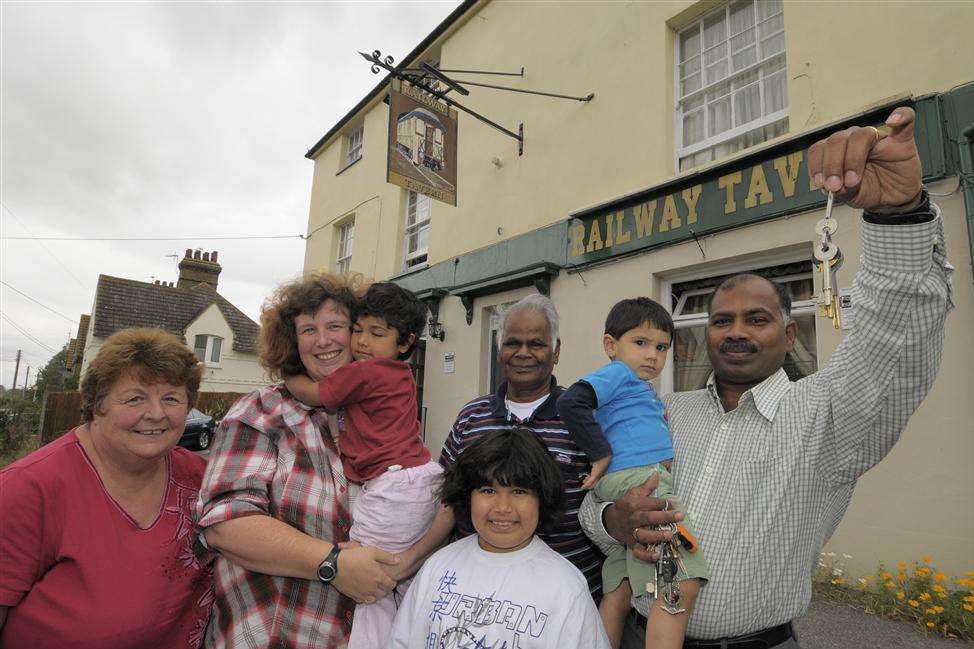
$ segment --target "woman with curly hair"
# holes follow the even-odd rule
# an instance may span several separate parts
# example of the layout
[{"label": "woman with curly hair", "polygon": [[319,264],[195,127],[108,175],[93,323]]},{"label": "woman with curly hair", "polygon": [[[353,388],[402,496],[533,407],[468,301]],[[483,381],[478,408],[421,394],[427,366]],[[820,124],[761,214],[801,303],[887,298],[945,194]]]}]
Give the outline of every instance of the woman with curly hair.
[{"label": "woman with curly hair", "polygon": [[[297,401],[281,384],[265,387],[241,398],[228,413],[216,434],[196,511],[206,544],[220,553],[215,565],[215,602],[206,647],[320,647],[344,649],[348,639],[354,602],[373,603],[396,586],[381,567],[398,562],[392,555],[374,548],[350,547],[338,553],[339,545],[347,541],[351,521],[348,483],[326,413]],[[302,373],[317,381],[350,362],[350,324],[356,296],[348,280],[320,273],[285,284],[265,304],[261,315],[260,362],[274,381]]]}]

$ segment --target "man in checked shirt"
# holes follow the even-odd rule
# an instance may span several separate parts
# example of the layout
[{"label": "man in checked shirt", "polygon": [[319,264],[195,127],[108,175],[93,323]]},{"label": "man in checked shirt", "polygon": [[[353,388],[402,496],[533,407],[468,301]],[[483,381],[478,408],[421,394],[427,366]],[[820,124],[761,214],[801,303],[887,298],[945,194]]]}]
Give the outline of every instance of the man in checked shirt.
[{"label": "man in checked shirt", "polygon": [[[950,265],[946,260],[940,213],[921,186],[922,173],[914,138],[914,110],[901,106],[886,119],[892,133],[883,140],[875,129],[853,127],[814,144],[807,153],[813,183],[863,211],[861,268],[855,280],[856,323],[823,369],[795,383],[790,382],[781,366],[797,335],[787,298],[769,281],[753,275],[733,276],[718,287],[712,297],[706,329],[707,349],[714,370],[705,389],[666,396],[675,448],[675,492],[693,514],[711,569],[711,580],[701,591],[687,631],[686,649],[798,648],[790,622],[805,613],[811,596],[811,571],[821,548],[833,532],[849,504],[857,479],[886,456],[932,385],[941,361],[945,317],[951,306]],[[588,495],[578,515],[587,534],[604,550],[621,542],[643,559],[656,559],[647,547],[665,538],[653,526],[682,519],[680,512],[662,511],[664,503],[652,497],[656,476],[613,504],[597,505]],[[636,614],[629,625],[623,647],[643,647],[638,628],[646,618]],[[645,615],[649,604],[644,596],[633,603]]]}]

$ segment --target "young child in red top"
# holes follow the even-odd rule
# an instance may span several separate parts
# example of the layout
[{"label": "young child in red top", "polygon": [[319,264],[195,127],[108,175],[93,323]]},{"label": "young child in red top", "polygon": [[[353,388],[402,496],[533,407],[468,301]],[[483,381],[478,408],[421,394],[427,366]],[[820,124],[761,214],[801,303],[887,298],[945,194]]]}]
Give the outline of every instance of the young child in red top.
[{"label": "young child in red top", "polygon": [[[347,477],[364,485],[353,506],[350,537],[361,544],[399,553],[416,543],[428,529],[436,513],[442,469],[423,444],[417,414],[416,387],[409,365],[403,361],[410,355],[426,323],[427,307],[412,294],[392,283],[373,283],[355,310],[350,349],[355,360],[316,383],[304,375],[287,378],[286,387],[299,401],[339,412],[339,446]],[[357,605],[348,649],[369,649],[386,646],[396,611],[396,592],[372,604]]]}]

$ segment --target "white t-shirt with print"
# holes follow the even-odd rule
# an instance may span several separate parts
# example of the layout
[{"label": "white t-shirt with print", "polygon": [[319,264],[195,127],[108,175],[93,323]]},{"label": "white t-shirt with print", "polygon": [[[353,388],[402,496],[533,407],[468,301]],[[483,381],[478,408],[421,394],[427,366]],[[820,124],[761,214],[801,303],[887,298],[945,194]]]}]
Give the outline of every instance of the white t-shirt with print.
[{"label": "white t-shirt with print", "polygon": [[562,649],[576,647],[591,649],[609,649],[609,643],[585,579],[578,569],[536,537],[524,549],[507,553],[490,553],[480,548],[477,535],[471,535],[442,549],[429,558],[412,583],[396,615],[389,649],[474,649]]}]

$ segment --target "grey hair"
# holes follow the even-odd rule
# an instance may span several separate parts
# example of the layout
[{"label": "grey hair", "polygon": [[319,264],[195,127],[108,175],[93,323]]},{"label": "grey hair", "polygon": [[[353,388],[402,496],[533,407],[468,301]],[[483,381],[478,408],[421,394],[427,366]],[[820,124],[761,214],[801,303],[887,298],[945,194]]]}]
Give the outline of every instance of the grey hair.
[{"label": "grey hair", "polygon": [[499,346],[506,337],[508,322],[512,316],[526,310],[534,310],[542,313],[545,317],[549,326],[550,341],[553,347],[560,342],[559,329],[559,317],[553,301],[549,298],[541,294],[531,294],[511,305],[503,312],[502,321],[497,334]]}]

